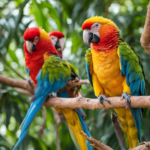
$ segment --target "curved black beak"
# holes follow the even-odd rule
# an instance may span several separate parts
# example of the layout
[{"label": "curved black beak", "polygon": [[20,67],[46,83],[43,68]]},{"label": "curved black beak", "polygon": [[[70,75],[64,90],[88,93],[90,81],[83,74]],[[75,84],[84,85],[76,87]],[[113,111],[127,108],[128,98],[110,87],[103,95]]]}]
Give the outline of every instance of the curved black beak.
[{"label": "curved black beak", "polygon": [[57,49],[61,49],[61,47],[59,43],[59,40],[58,40],[55,45],[56,50]]},{"label": "curved black beak", "polygon": [[36,46],[37,45],[33,44],[32,49],[32,51],[35,51],[36,50]]},{"label": "curved black beak", "polygon": [[90,32],[88,34],[88,41],[91,43],[97,43],[101,40],[100,39],[97,35]]},{"label": "curved black beak", "polygon": [[93,34],[93,33],[88,31],[84,31],[83,36],[84,43],[90,48],[90,43],[98,43],[100,40],[99,36],[95,34]]}]

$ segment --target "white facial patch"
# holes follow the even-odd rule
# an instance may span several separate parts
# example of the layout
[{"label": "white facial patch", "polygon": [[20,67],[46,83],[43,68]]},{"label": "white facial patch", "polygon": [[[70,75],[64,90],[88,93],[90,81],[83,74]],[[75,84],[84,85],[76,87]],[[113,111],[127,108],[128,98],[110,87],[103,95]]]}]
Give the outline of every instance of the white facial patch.
[{"label": "white facial patch", "polygon": [[50,36],[50,41],[51,39],[53,45],[54,47],[58,39],[56,36]]},{"label": "white facial patch", "polygon": [[99,30],[101,26],[101,24],[99,23],[94,23],[91,27],[90,33],[91,32],[99,37]]}]

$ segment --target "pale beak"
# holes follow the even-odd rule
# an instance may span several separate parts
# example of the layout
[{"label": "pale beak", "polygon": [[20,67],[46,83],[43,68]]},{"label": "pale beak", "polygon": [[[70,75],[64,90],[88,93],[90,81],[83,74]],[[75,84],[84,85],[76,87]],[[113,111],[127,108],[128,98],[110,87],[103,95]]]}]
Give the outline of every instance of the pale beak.
[{"label": "pale beak", "polygon": [[36,50],[36,46],[35,43],[29,42],[31,41],[26,41],[26,46],[29,53],[31,54],[33,53],[31,52]]},{"label": "pale beak", "polygon": [[90,48],[90,43],[97,43],[101,40],[100,39],[98,35],[86,30],[84,30],[83,33],[83,40],[86,45]]},{"label": "pale beak", "polygon": [[58,49],[64,50],[65,46],[65,42],[64,38],[62,38],[58,40],[55,45],[55,48]]},{"label": "pale beak", "polygon": [[61,50],[64,50],[65,46],[65,42],[64,38],[60,38],[62,39],[59,39],[59,43]]}]

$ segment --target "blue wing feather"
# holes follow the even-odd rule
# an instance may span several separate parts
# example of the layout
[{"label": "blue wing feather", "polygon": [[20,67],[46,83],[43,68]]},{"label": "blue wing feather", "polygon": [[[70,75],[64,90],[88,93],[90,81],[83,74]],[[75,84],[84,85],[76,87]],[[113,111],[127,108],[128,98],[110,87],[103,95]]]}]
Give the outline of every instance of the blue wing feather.
[{"label": "blue wing feather", "polygon": [[[133,66],[131,66],[130,67],[130,62],[133,65],[132,62],[135,61],[137,63],[138,61],[141,62],[139,61],[141,60],[136,61],[138,60],[132,60],[129,58],[127,59],[128,56],[127,55],[124,55],[123,50],[124,52],[127,48],[129,50],[126,53],[130,51],[134,52],[132,48],[130,47],[125,43],[124,43],[119,46],[119,51],[121,67],[121,75],[124,75],[126,79],[127,84],[130,88],[131,94],[132,96],[145,95],[145,84],[144,79],[141,79],[140,77],[140,73],[135,70]],[[140,108],[130,108],[131,111],[137,128],[139,136],[139,142],[141,142],[141,133],[142,117],[142,109]],[[138,56],[136,58],[139,59]],[[142,65],[140,63],[138,65]],[[135,57],[135,54],[133,54],[134,56]],[[125,58],[123,57],[125,56]],[[141,67],[142,69],[142,66]]]},{"label": "blue wing feather", "polygon": [[36,78],[37,80],[37,84],[35,90],[35,95],[33,97],[34,100],[31,105],[21,125],[22,127],[22,128],[19,140],[18,141],[13,149],[14,150],[18,147],[26,135],[28,131],[32,121],[40,109],[42,105],[46,99],[48,94],[54,92],[56,93],[65,86],[68,80],[70,79],[71,75],[63,76],[63,74],[60,75],[60,79],[59,81],[55,79],[53,83],[50,82],[48,76],[48,72],[46,73],[44,77],[42,77],[42,69],[41,69],[38,74]]},{"label": "blue wing feather", "polygon": [[86,61],[86,65],[87,76],[92,86],[93,86],[92,79],[92,75],[90,73],[89,69],[90,65],[87,64],[87,63]]},{"label": "blue wing feather", "polygon": [[30,75],[30,71],[26,66],[25,68],[26,72]]}]

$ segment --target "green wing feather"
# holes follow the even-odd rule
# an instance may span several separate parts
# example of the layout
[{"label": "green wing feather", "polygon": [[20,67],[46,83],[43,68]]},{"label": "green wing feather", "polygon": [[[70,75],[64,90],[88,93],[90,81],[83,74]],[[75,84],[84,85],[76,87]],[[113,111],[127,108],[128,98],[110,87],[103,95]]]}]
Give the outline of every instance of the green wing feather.
[{"label": "green wing feather", "polygon": [[[133,48],[128,45],[127,43],[123,42],[122,41],[119,45],[119,53],[121,68],[121,75],[124,75],[126,79],[127,85],[129,86],[131,93],[131,95],[137,96],[141,95],[145,95],[145,88],[144,73],[142,65],[140,59],[133,49]],[[141,142],[141,134],[142,116],[142,109],[140,108],[130,108],[133,117],[138,131],[139,142]]]},{"label": "green wing feather", "polygon": [[145,95],[145,88],[140,90],[141,89],[137,89],[135,94],[135,89],[133,89],[133,84],[134,86],[135,82],[141,80],[142,83],[140,83],[145,85],[144,77],[144,73],[141,61],[140,60],[140,59],[133,49],[128,44],[124,42],[121,42],[119,45],[119,54],[121,66],[121,74],[126,76],[127,84],[130,88],[130,90],[133,96],[134,95]]},{"label": "green wing feather", "polygon": [[90,65],[92,62],[91,63],[92,59],[92,55],[91,50],[93,49],[89,48],[86,52],[85,57],[86,62],[86,66],[87,76],[91,84],[92,85],[93,85],[92,80],[92,75],[90,73]]},{"label": "green wing feather", "polygon": [[50,83],[53,83],[55,78],[58,82],[60,78],[63,79],[71,77],[73,74],[75,77],[77,73],[78,75],[78,70],[73,65],[68,62],[64,60],[59,59],[59,58],[54,55],[51,55],[44,63],[44,65],[42,67],[42,77],[43,79],[48,72],[49,78]]}]

